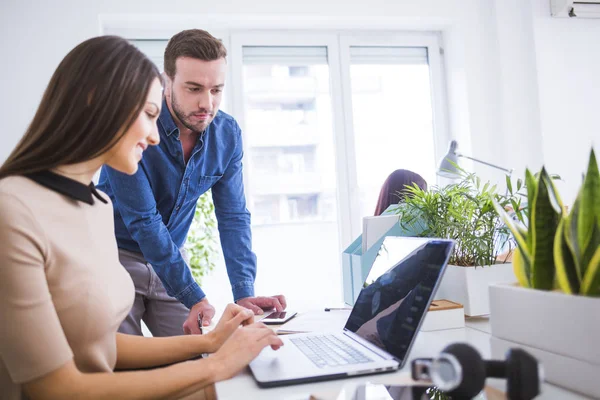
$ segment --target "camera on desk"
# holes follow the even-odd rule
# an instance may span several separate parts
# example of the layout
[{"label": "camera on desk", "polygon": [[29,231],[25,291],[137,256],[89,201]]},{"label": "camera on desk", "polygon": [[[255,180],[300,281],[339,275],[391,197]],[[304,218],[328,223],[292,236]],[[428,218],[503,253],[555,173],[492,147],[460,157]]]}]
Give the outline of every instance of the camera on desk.
[{"label": "camera on desk", "polygon": [[531,400],[540,394],[543,380],[543,368],[534,357],[522,349],[512,349],[508,351],[505,360],[483,360],[480,354],[472,347],[463,343],[448,345],[436,358],[424,358],[412,360],[411,371],[413,380],[431,382],[435,387],[455,400],[465,400],[475,398],[483,389],[487,377],[507,379],[506,396],[509,400]]}]

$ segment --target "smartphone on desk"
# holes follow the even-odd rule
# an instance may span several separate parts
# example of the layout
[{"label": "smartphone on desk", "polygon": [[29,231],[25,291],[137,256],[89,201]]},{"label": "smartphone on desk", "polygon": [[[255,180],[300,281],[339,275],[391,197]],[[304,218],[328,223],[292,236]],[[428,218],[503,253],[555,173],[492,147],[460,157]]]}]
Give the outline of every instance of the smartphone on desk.
[{"label": "smartphone on desk", "polygon": [[298,312],[286,311],[279,311],[272,310],[270,311],[266,311],[264,317],[259,321],[266,324],[277,325],[282,324],[288,321],[294,317]]}]

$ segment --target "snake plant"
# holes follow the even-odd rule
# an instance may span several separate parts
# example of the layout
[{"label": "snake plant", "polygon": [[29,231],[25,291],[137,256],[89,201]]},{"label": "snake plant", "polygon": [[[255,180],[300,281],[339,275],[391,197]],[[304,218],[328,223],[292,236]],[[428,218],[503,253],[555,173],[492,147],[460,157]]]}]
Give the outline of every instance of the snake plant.
[{"label": "snake plant", "polygon": [[518,245],[513,258],[515,274],[521,286],[545,290],[559,289],[565,293],[589,296],[600,296],[600,176],[595,155],[592,149],[586,174],[574,204],[569,213],[563,204],[551,178],[544,167],[537,176],[526,170],[526,182],[528,205],[526,210],[528,226],[512,219],[499,203],[493,205],[511,231]]}]

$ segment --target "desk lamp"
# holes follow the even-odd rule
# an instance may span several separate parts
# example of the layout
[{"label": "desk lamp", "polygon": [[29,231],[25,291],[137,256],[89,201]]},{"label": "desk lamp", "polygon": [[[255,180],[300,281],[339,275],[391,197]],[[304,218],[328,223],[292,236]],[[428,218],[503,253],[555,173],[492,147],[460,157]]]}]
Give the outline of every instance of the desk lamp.
[{"label": "desk lamp", "polygon": [[458,144],[456,140],[452,140],[449,145],[449,148],[447,153],[440,162],[437,172],[438,175],[452,179],[457,178],[460,174],[457,168],[459,157],[468,159],[491,167],[503,171],[510,177],[514,169],[507,169],[491,163],[461,154],[457,152]]}]

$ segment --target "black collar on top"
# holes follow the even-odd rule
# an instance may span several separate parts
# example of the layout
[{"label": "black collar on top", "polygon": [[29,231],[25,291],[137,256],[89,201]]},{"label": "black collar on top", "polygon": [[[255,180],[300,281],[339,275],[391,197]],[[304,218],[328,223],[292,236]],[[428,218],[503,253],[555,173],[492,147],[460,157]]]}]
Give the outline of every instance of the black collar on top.
[{"label": "black collar on top", "polygon": [[92,181],[87,186],[79,182],[61,175],[48,171],[41,171],[25,175],[27,177],[49,189],[53,190],[59,193],[88,204],[93,205],[94,203],[93,197],[95,197],[105,204],[109,202],[96,190],[95,186]]}]

